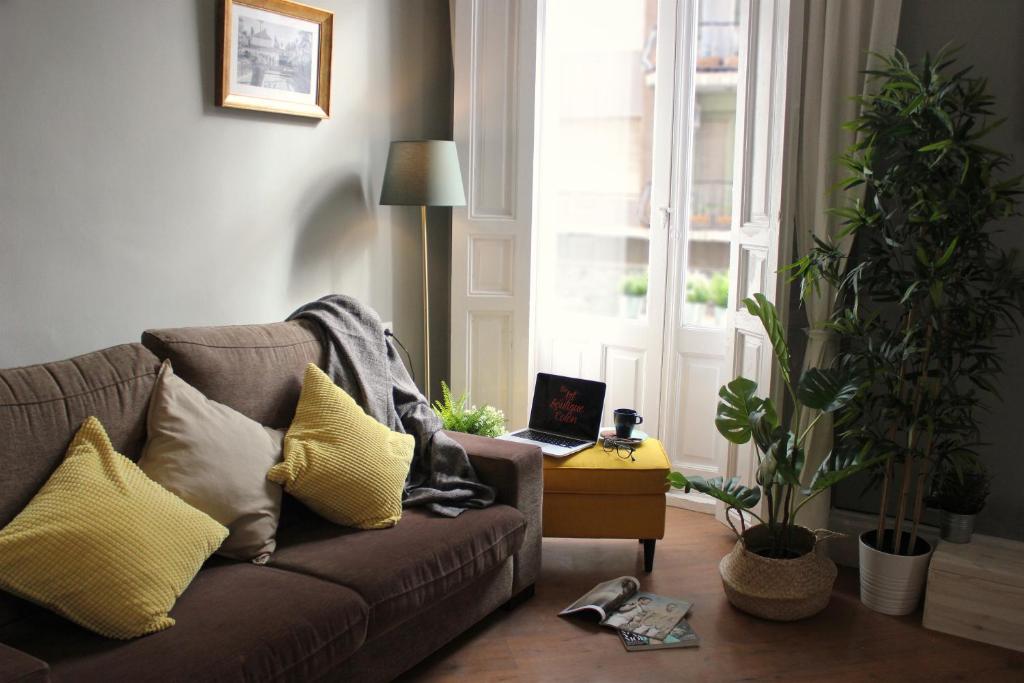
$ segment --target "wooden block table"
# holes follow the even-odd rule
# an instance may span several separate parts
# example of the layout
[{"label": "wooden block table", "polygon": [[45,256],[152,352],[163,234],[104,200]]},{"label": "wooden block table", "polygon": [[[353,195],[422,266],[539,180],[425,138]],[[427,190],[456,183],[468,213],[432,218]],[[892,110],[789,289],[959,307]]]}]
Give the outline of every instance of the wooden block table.
[{"label": "wooden block table", "polygon": [[974,534],[971,544],[957,544],[940,541],[930,563],[926,592],[923,625],[927,628],[1024,652],[1024,542]]},{"label": "wooden block table", "polygon": [[667,477],[670,470],[670,463],[661,443],[653,438],[647,438],[633,454],[635,461],[619,457],[615,451],[606,452],[600,444],[565,458],[544,457],[543,535],[547,537],[637,539],[643,542],[645,571],[652,571],[656,539],[664,538]]}]

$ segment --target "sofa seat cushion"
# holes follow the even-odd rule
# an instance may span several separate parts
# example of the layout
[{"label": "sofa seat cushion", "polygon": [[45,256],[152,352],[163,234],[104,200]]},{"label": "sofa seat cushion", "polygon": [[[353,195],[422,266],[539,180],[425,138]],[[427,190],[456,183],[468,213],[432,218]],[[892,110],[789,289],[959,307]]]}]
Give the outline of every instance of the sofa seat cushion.
[{"label": "sofa seat cushion", "polygon": [[39,609],[26,611],[24,618],[0,628],[0,642],[49,664],[54,680],[158,682],[247,681],[303,681],[319,679],[328,668],[352,654],[364,641],[369,606],[356,594],[347,588],[307,576],[249,564],[216,559],[200,572],[170,613],[177,623],[171,628],[133,641],[117,641],[104,638]]},{"label": "sofa seat cushion", "polygon": [[454,518],[440,517],[418,509],[408,509],[394,528],[364,531],[344,528],[322,521],[301,525],[286,525],[279,531],[277,552],[271,558],[270,565],[320,578],[350,588],[363,597],[370,607],[367,638],[394,627],[441,600],[460,587],[497,568],[521,547],[525,533],[525,519],[517,509],[503,505],[494,505],[487,508],[467,511]]},{"label": "sofa seat cushion", "polygon": [[24,683],[44,683],[50,680],[49,675],[49,667],[42,661],[0,643],[0,681]]}]

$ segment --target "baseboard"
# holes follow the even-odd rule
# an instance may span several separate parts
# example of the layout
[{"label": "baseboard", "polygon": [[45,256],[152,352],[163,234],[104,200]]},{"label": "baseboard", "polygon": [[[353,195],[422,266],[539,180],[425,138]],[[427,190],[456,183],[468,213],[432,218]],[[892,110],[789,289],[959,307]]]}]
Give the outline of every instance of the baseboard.
[{"label": "baseboard", "polygon": [[715,500],[709,496],[693,491],[686,493],[681,490],[674,490],[666,493],[666,505],[670,507],[680,508],[712,515],[715,514]]},{"label": "baseboard", "polygon": [[[877,523],[877,515],[848,510],[833,508],[830,513],[829,520],[829,529],[846,535],[842,538],[837,538],[826,541],[828,554],[836,564],[855,568],[859,566],[859,537],[861,533],[875,528]],[[934,545],[939,535],[939,530],[932,526],[920,525],[919,530],[919,535]],[[895,518],[889,518],[887,522],[888,528],[892,528]],[[905,528],[909,531],[909,522]]]}]

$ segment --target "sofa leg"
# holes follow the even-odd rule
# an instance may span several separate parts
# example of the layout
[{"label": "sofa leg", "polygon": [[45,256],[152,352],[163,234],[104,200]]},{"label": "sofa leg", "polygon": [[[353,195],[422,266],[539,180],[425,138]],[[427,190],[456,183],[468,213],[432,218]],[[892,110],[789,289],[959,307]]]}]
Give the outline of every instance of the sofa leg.
[{"label": "sofa leg", "polygon": [[515,608],[522,603],[534,596],[535,592],[535,584],[531,584],[518,593],[514,595],[503,605],[503,609],[509,611]]},{"label": "sofa leg", "polygon": [[656,539],[640,539],[640,541],[643,545],[644,549],[644,571],[649,574],[652,571],[655,551]]}]

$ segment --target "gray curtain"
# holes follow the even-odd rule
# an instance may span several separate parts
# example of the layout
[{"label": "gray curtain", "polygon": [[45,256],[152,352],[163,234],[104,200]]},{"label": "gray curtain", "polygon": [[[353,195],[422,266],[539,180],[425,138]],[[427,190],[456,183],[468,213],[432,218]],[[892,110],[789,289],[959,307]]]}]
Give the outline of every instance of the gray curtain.
[{"label": "gray curtain", "polygon": [[[855,139],[853,133],[840,127],[858,115],[858,105],[850,99],[870,86],[862,72],[873,67],[876,59],[868,53],[892,53],[896,41],[902,0],[804,0],[806,4],[800,132],[796,179],[797,250],[802,255],[814,246],[813,236],[826,240],[837,233],[840,222],[825,213],[827,208],[844,204],[856,196],[852,190],[847,198],[830,190],[845,174],[837,162],[838,158]],[[810,298],[804,305],[809,325],[809,336],[803,364],[804,368],[828,365],[836,352],[834,339],[819,326],[833,313],[834,294],[828,286],[822,286],[820,293]],[[815,425],[807,440],[807,480],[832,447],[833,422],[825,416]],[[830,502],[826,492],[807,505],[801,513],[801,524],[813,528],[827,527]],[[851,240],[845,239],[838,244],[848,254]],[[808,413],[801,416],[802,425],[808,424]]]}]

